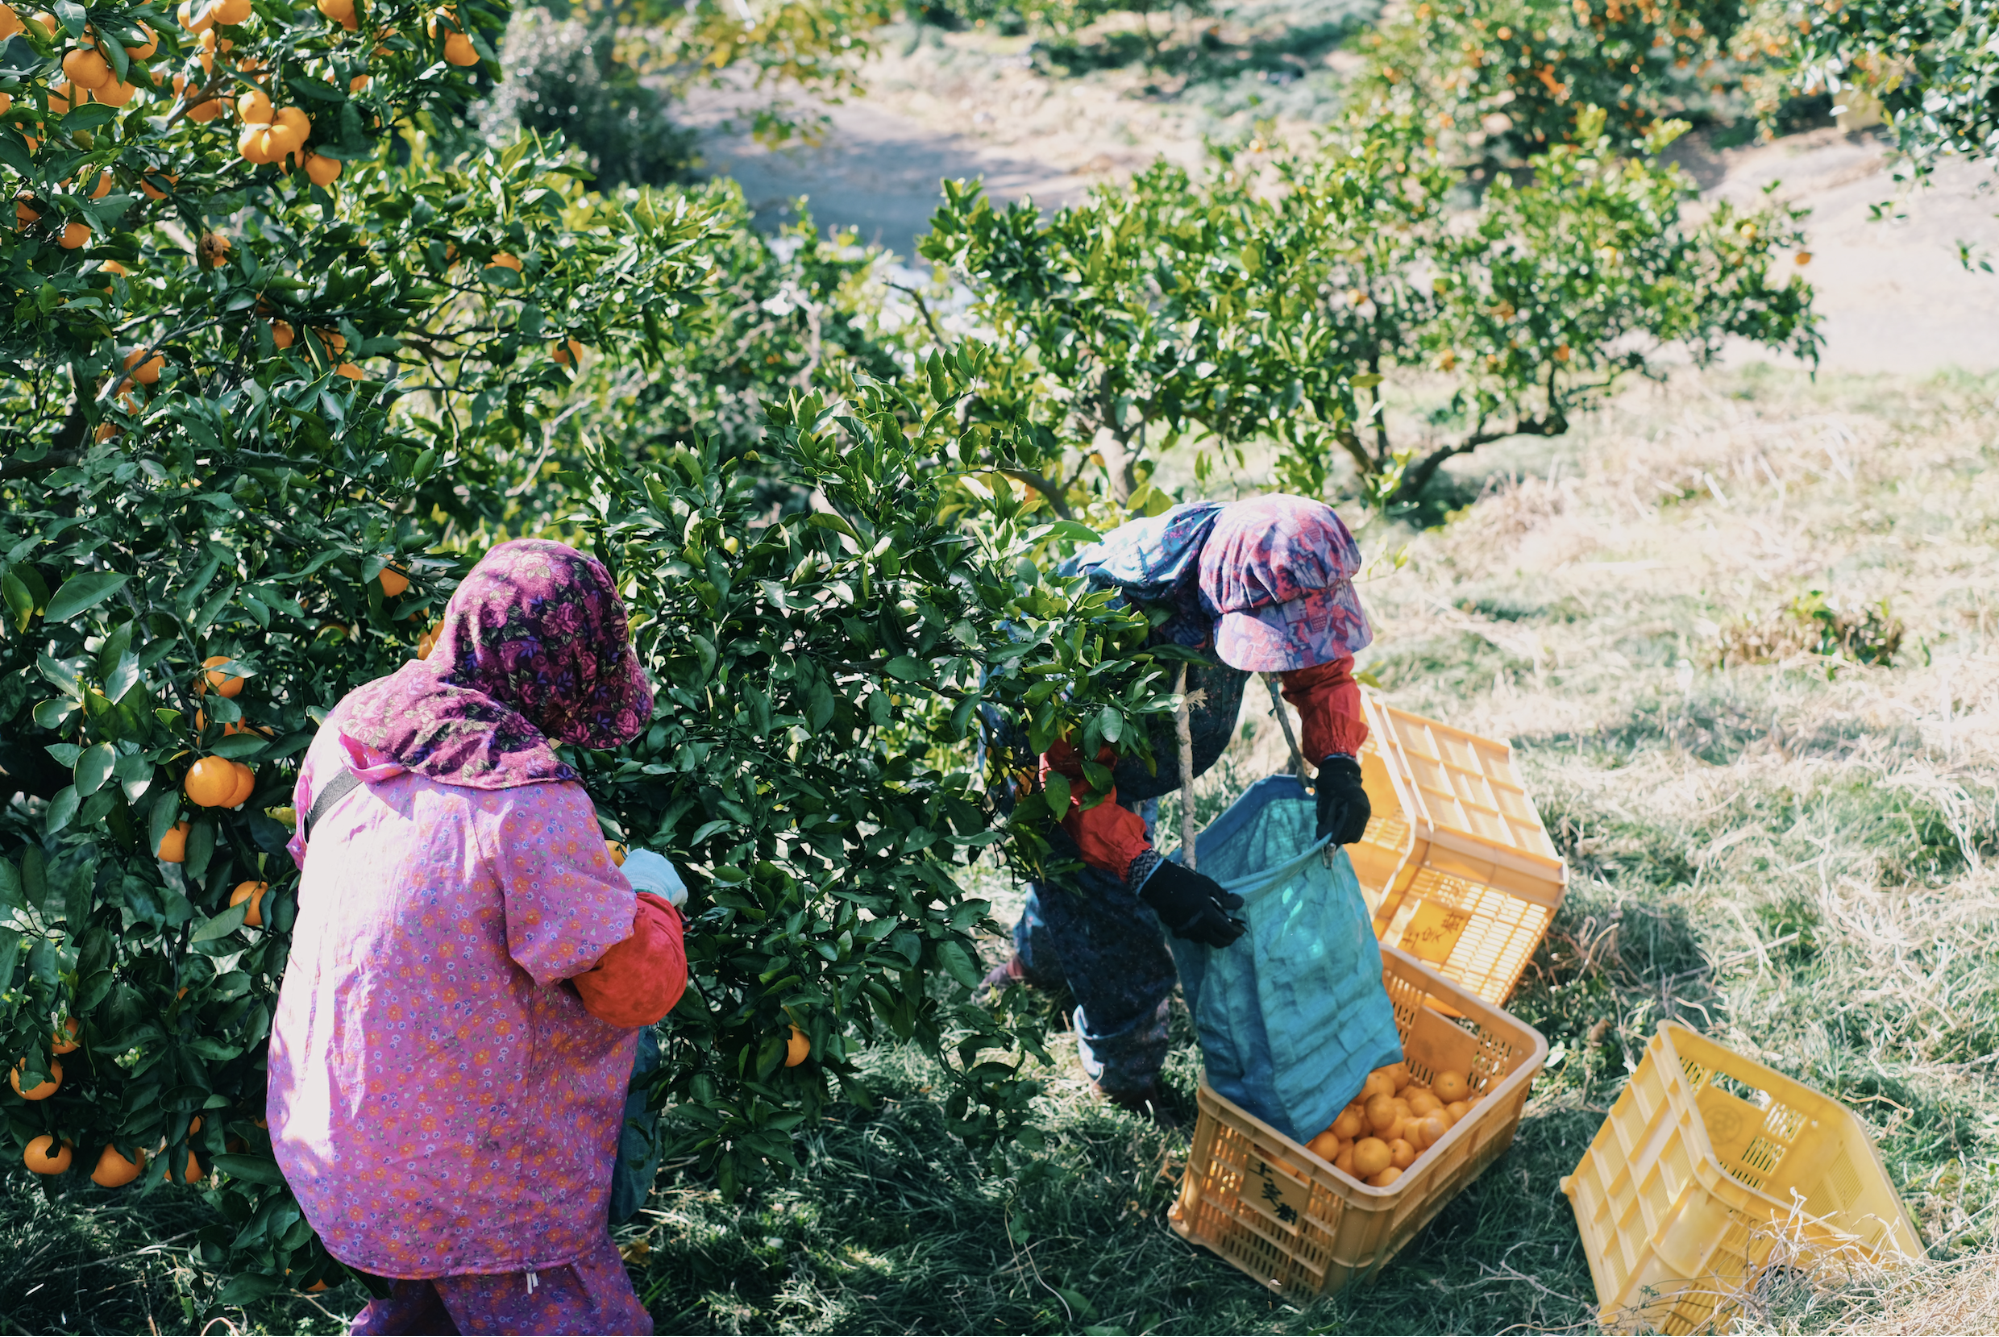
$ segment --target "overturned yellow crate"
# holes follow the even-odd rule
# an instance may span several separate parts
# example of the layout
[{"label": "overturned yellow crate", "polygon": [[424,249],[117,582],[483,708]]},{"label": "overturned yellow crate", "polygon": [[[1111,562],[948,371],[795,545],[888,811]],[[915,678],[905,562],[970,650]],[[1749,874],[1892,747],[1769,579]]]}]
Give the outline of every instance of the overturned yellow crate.
[{"label": "overturned yellow crate", "polygon": [[1346,847],[1374,920],[1375,934],[1495,1006],[1506,1001],[1562,902],[1568,874],[1526,792],[1515,777],[1509,743],[1484,738],[1388,705],[1372,692],[1362,694],[1370,734],[1359,759],[1373,815],[1360,842]]},{"label": "overturned yellow crate", "polygon": [[1599,1322],[1609,1330],[1682,1334],[1719,1331],[1769,1273],[1874,1265],[1921,1256],[1921,1241],[1861,1121],[1838,1102],[1674,1023],[1661,1026],[1575,1171],[1560,1184],[1571,1200],[1600,1303]]}]

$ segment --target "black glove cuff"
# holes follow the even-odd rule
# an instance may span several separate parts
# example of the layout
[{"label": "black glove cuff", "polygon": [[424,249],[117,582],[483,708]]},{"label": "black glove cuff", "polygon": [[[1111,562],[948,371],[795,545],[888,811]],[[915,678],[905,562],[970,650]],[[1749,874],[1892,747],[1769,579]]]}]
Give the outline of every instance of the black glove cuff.
[{"label": "black glove cuff", "polygon": [[1322,777],[1332,775],[1358,783],[1361,778],[1361,766],[1354,757],[1346,754],[1335,753],[1327,756],[1320,761],[1319,769]]},{"label": "black glove cuff", "polygon": [[1161,857],[1156,851],[1149,849],[1134,857],[1127,867],[1123,878],[1126,888],[1136,893],[1143,886],[1147,879],[1162,861]]}]

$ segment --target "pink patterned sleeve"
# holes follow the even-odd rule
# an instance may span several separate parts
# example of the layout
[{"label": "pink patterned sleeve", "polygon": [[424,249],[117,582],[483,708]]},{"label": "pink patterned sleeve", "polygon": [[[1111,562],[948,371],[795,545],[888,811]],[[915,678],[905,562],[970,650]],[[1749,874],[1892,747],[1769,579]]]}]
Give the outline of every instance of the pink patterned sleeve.
[{"label": "pink patterned sleeve", "polygon": [[531,784],[481,795],[486,820],[479,822],[481,850],[496,871],[502,892],[510,956],[544,988],[589,969],[612,947],[632,934],[637,894],[611,861],[590,800],[580,784],[564,782]]}]

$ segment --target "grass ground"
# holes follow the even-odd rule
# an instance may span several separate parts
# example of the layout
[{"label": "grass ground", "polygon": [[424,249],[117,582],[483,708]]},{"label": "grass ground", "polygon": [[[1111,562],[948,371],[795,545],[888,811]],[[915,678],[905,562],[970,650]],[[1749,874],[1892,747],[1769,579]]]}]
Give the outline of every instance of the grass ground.
[{"label": "grass ground", "polygon": [[[1765,1298],[1749,1325],[1772,1331],[1993,1331],[1998,1328],[1999,962],[1999,802],[1998,379],[1810,381],[1751,369],[1635,393],[1567,438],[1474,458],[1451,484],[1472,501],[1437,529],[1364,531],[1369,550],[1407,549],[1400,571],[1383,559],[1366,592],[1379,632],[1369,665],[1396,703],[1515,743],[1521,767],[1573,872],[1568,900],[1511,1005],[1553,1048],[1513,1148],[1372,1283],[1299,1312],[1171,1234],[1164,1223],[1188,1143],[1090,1099],[1066,1047],[1039,1104],[1048,1146],[979,1164],[945,1136],[922,1059],[891,1050],[872,1061],[881,1107],[841,1113],[804,1135],[806,1174],[732,1204],[672,1166],[623,1241],[660,1331],[1240,1332],[1590,1330],[1596,1301],[1568,1206],[1558,1190],[1659,1022],[1674,1018],[1845,1102],[1866,1120],[1933,1257],[1900,1275],[1805,1284]],[[12,1176],[0,1203],[1,1324],[24,1331],[267,1330],[331,1330],[363,1302],[358,1290],[209,1315],[177,1250],[146,1247],[197,1223],[199,1205],[160,1198],[127,1207],[50,1202]],[[1235,754],[1202,794],[1209,812],[1279,759],[1275,725],[1253,705]],[[1185,1097],[1198,1079],[1198,1056],[1182,1018],[1168,1078]],[[1902,633],[1889,662],[1852,662],[1884,649],[1896,620]],[[1004,919],[1011,888],[981,873]]]}]

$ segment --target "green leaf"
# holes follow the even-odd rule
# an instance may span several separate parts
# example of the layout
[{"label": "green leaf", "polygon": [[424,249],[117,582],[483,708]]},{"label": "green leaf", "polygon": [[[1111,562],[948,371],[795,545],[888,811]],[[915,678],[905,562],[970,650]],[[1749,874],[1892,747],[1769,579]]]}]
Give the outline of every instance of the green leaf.
[{"label": "green leaf", "polygon": [[1048,808],[1052,813],[1063,815],[1068,813],[1072,799],[1070,780],[1059,773],[1050,771],[1044,779],[1044,787]]},{"label": "green leaf", "polygon": [[931,681],[930,665],[906,655],[891,658],[886,665],[885,670],[889,676],[906,682],[919,683],[927,683]]},{"label": "green leaf", "polygon": [[948,940],[937,943],[938,960],[946,972],[957,982],[969,990],[976,990],[982,982],[982,977],[966,949],[958,942]]},{"label": "green leaf", "polygon": [[0,577],[0,596],[11,614],[17,631],[25,631],[33,613],[33,599],[27,587],[11,569]]},{"label": "green leaf", "polygon": [[210,750],[213,754],[229,759],[238,760],[260,754],[270,745],[268,740],[254,733],[239,733],[219,739]]},{"label": "green leaf", "polygon": [[[241,1306],[267,1298],[283,1287],[283,1278],[254,1273],[239,1273],[230,1279],[217,1296],[217,1303],[226,1306]],[[246,1158],[230,1155],[215,1157],[218,1167],[225,1161]]]},{"label": "green leaf", "polygon": [[43,615],[50,622],[63,622],[94,606],[118,591],[130,580],[129,576],[113,572],[88,572],[69,578],[50,600]]},{"label": "green leaf", "polygon": [[73,109],[63,116],[60,123],[63,133],[73,135],[78,131],[95,130],[111,123],[117,116],[116,110],[105,104],[93,102]]},{"label": "green leaf", "polygon": [[1088,544],[1101,543],[1102,535],[1088,526],[1076,521],[1062,520],[1054,523],[1048,527],[1048,533],[1053,537]]},{"label": "green leaf", "polygon": [[96,793],[111,775],[118,759],[116,751],[110,743],[99,743],[83,751],[77,761],[75,769],[75,789],[78,794],[86,796]]},{"label": "green leaf", "polygon": [[1120,712],[1113,706],[1105,705],[1099,712],[1097,720],[1098,730],[1105,742],[1115,745],[1121,736],[1124,721]]},{"label": "green leaf", "polygon": [[74,817],[82,800],[73,784],[65,787],[51,800],[44,819],[44,834],[51,837],[64,829]]},{"label": "green leaf", "polygon": [[246,900],[213,916],[196,929],[189,939],[194,943],[212,941],[223,937],[241,927],[247,914],[250,902]]}]

